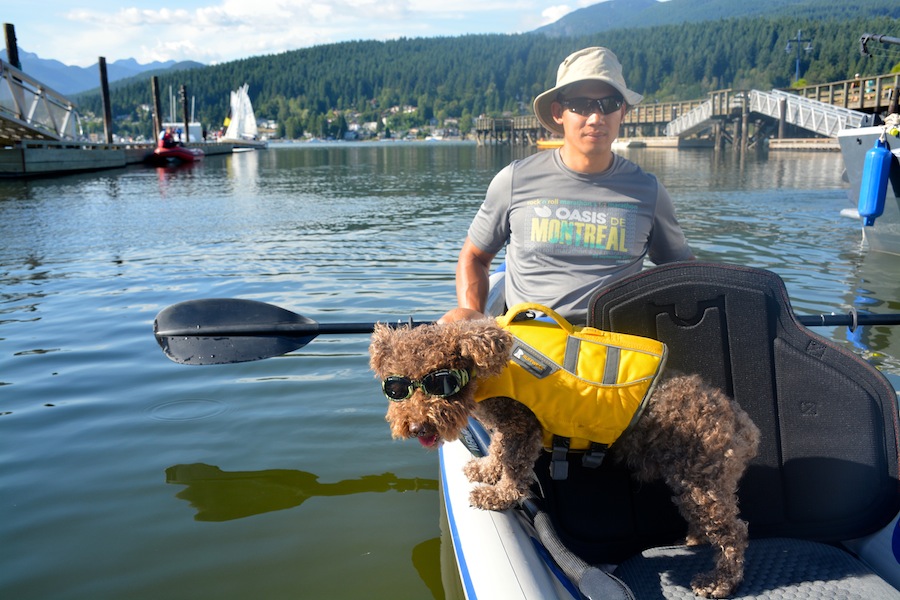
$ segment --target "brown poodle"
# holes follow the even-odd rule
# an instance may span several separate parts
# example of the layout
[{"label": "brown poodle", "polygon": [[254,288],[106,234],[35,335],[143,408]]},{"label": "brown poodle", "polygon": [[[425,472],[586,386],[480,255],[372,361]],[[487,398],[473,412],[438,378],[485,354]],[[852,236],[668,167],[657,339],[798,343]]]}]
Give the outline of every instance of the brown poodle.
[{"label": "brown poodle", "polygon": [[[542,449],[542,433],[538,420],[528,408],[512,399],[501,397],[475,402],[473,393],[478,379],[498,375],[507,365],[513,337],[491,319],[392,329],[380,324],[375,328],[370,347],[371,367],[383,382],[390,401],[386,417],[395,438],[417,438],[423,446],[434,448],[444,440],[456,440],[471,415],[480,420],[491,433],[490,455],[470,461],[464,471],[470,481],[484,483],[473,490],[469,499],[474,507],[493,510],[507,509],[526,497],[533,479],[533,466]],[[743,578],[745,550],[748,542],[747,524],[739,518],[737,486],[748,464],[757,452],[759,430],[737,403],[696,376],[666,375],[656,388],[639,422],[609,448],[612,456],[624,461],[640,481],[663,479],[674,492],[673,500],[688,524],[688,545],[708,542],[718,550],[714,571],[696,576],[692,582],[693,591],[700,596],[722,598],[732,593]]]}]

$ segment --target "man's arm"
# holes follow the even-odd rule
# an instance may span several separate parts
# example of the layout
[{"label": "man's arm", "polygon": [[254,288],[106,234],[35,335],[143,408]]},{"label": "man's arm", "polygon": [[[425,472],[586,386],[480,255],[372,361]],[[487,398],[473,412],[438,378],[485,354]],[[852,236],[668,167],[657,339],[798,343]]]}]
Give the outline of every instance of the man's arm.
[{"label": "man's arm", "polygon": [[491,265],[494,255],[481,249],[467,237],[459,254],[459,258],[456,262],[456,300],[459,306],[447,312],[439,319],[437,323],[448,323],[452,321],[483,319],[488,290],[490,286]]},{"label": "man's arm", "polygon": [[456,262],[456,299],[459,306],[448,311],[439,319],[437,323],[449,323],[455,321],[473,321],[486,318],[484,313],[490,281],[491,262],[495,256],[482,250],[467,237],[459,254],[459,258]]},{"label": "man's arm", "polygon": [[495,255],[484,251],[479,248],[467,237],[459,254],[456,271],[456,284],[457,300],[459,307],[475,310],[481,312],[485,311],[489,287],[489,280],[491,263]]},{"label": "man's arm", "polygon": [[484,313],[489,287],[490,268],[494,255],[480,249],[467,237],[460,252],[456,269],[456,286],[458,307],[449,311],[438,320],[440,324],[460,320],[476,320],[485,317]]}]

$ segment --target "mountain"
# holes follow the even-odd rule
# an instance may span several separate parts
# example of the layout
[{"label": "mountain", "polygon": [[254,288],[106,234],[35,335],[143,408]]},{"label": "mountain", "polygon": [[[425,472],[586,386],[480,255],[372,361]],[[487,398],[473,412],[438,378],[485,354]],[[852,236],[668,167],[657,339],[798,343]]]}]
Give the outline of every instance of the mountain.
[{"label": "mountain", "polygon": [[[458,37],[402,38],[387,41],[361,40],[316,46],[175,72],[170,69],[159,73],[160,90],[178,89],[183,84],[192,99],[191,107],[198,121],[217,128],[227,114],[229,93],[246,82],[258,119],[273,119],[282,127],[281,135],[294,139],[306,133],[320,137],[335,135],[342,122],[377,122],[398,131],[455,118],[464,132],[479,115],[497,116],[529,114],[531,99],[554,84],[558,62],[575,49],[598,45],[612,47],[623,64],[629,87],[643,94],[647,103],[703,98],[710,90],[787,88],[796,74],[797,55],[784,51],[800,30],[812,43],[812,50],[800,56],[802,78],[811,84],[900,71],[896,54],[880,49],[870,59],[860,55],[858,39],[864,31],[895,36],[900,19],[900,3],[895,0],[855,0],[853,5],[835,0],[780,0],[793,6],[819,6],[815,19],[800,15],[729,17],[712,9],[719,7],[741,8],[731,0],[611,0],[592,9],[605,11],[606,20],[594,19],[593,29],[609,25],[611,17],[629,19],[627,10],[640,10],[641,25],[563,38],[540,33],[467,35]],[[142,108],[152,101],[147,72],[111,85],[112,114],[121,116],[114,129],[120,135],[153,136],[150,114]],[[71,98],[92,128],[101,127],[102,103],[97,88]],[[658,6],[669,10],[662,16],[679,21],[663,25],[649,24]],[[712,20],[687,18],[706,13]],[[414,112],[397,108],[414,107]]]},{"label": "mountain", "polygon": [[[38,55],[19,48],[19,58],[22,65],[22,71],[63,95],[71,95],[98,88],[100,84],[99,75],[99,63],[86,67],[70,66],[53,59],[42,59]],[[172,60],[164,62],[154,62],[142,65],[131,58],[107,63],[107,76],[109,84],[141,75],[149,76],[164,71],[172,71],[205,66],[198,62],[189,61],[179,62]],[[0,59],[7,61],[7,53],[5,49],[0,52]]]},{"label": "mountain", "polygon": [[[595,36],[606,32],[631,30],[640,43],[656,44],[655,40],[640,37],[654,35],[648,28],[714,22],[735,18],[800,19],[807,24],[812,22],[882,17],[900,19],[900,6],[896,0],[855,0],[851,3],[840,0],[608,0],[573,11],[552,24],[537,29],[532,32],[551,38]],[[60,93],[70,95],[99,89],[99,70],[96,64],[89,67],[68,66],[57,60],[41,58],[20,48],[19,55],[25,72]],[[157,62],[141,65],[133,59],[122,59],[106,65],[110,85],[137,76],[148,80],[150,76],[205,66],[197,62]],[[591,43],[607,44],[604,36]],[[336,44],[328,46],[339,51],[343,46]],[[1,50],[0,57],[6,60],[6,51]],[[274,55],[265,61],[279,61]],[[423,40],[409,40],[414,44],[420,44]],[[235,61],[229,69],[243,61]],[[229,84],[236,87],[240,80]]]},{"label": "mountain", "polygon": [[573,11],[551,24],[539,28],[534,31],[551,37],[563,37],[589,35],[612,30],[633,29],[664,25],[676,25],[734,18],[755,17],[766,18],[801,17],[805,20],[848,18],[864,16],[897,16],[897,0],[856,0],[852,4],[842,0],[727,0],[609,0]]},{"label": "mountain", "polygon": [[579,9],[569,13],[553,23],[536,29],[534,33],[544,34],[550,37],[566,37],[592,34],[608,30],[646,26],[642,21],[642,15],[647,14],[661,4],[658,0],[608,0]]}]

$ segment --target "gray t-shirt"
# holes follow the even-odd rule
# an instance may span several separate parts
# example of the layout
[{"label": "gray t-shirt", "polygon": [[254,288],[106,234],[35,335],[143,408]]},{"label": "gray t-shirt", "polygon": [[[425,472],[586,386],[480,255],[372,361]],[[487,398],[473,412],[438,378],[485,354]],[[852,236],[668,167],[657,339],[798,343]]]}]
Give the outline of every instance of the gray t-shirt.
[{"label": "gray t-shirt", "polygon": [[510,164],[497,174],[489,187],[484,201],[468,231],[469,239],[482,250],[496,255],[507,243],[505,296],[508,307],[520,302],[535,302],[553,308],[573,323],[585,324],[589,297],[600,287],[641,270],[645,255],[656,264],[688,259],[693,256],[675,216],[671,198],[654,176],[644,172],[635,164],[617,155],[609,169],[599,174],[577,173],[564,165],[558,150],[541,152]]}]

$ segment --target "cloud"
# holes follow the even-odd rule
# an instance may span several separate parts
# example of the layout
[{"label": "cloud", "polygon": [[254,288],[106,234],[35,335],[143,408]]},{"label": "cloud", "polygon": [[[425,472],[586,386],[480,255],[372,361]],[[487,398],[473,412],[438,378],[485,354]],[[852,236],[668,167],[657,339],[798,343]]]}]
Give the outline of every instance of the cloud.
[{"label": "cloud", "polygon": [[[100,54],[112,61],[131,57],[143,63],[159,60],[194,60],[211,64],[256,55],[277,53],[310,46],[352,40],[384,40],[407,37],[449,36],[490,33],[518,33],[532,30],[555,20],[591,0],[568,0],[569,4],[555,4],[541,0],[461,0],[453,2],[436,2],[432,0],[182,0],[177,4],[164,7],[145,0],[124,0],[127,4],[106,0],[47,0],[50,6],[42,17],[28,13],[29,24],[18,25],[20,44],[33,51],[39,43],[42,57],[63,59],[67,64],[91,65]],[[29,28],[37,44],[29,41],[25,30]]]},{"label": "cloud", "polygon": [[569,5],[556,5],[545,9],[540,13],[544,20],[544,24],[549,24],[555,22],[573,10]]}]

